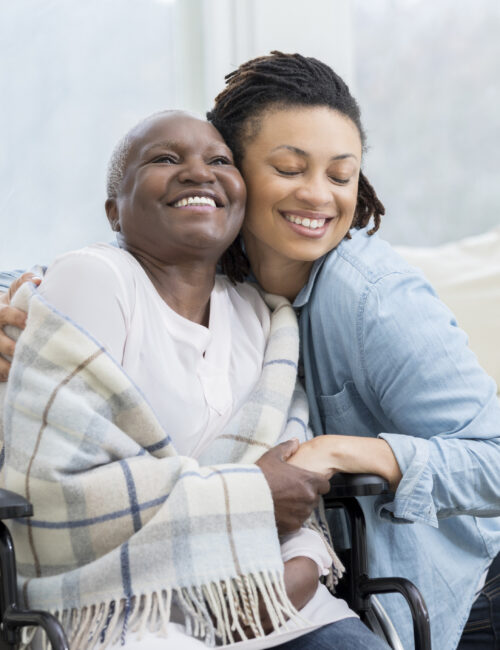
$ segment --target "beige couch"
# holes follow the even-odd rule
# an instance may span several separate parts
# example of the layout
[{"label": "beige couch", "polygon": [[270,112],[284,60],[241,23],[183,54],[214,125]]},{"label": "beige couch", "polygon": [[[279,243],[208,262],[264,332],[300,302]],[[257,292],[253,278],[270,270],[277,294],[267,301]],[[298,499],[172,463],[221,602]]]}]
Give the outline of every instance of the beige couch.
[{"label": "beige couch", "polygon": [[500,386],[500,226],[488,233],[435,247],[396,247],[398,251],[409,263],[422,269],[440,297],[454,313],[460,326],[469,335],[469,345],[477,356],[481,364]]}]

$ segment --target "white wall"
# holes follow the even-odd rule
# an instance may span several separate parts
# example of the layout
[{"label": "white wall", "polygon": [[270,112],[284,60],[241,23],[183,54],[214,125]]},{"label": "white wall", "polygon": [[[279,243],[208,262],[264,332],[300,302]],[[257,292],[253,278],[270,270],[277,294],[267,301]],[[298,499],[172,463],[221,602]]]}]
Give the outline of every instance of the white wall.
[{"label": "white wall", "polygon": [[204,114],[224,84],[224,75],[246,59],[277,49],[314,55],[332,64],[342,75],[352,79],[349,0],[147,0],[5,0],[0,3],[0,231],[0,269],[18,268],[51,261],[57,254],[99,240],[111,238],[103,208],[106,164],[113,146],[122,133],[142,117],[161,108],[183,107]]}]

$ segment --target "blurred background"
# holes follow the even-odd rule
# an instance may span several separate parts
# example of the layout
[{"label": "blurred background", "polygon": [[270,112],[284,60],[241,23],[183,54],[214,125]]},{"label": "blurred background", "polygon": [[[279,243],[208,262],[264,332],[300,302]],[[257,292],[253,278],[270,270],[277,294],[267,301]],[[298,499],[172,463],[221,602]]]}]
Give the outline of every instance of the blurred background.
[{"label": "blurred background", "polygon": [[369,146],[363,167],[388,210],[380,233],[393,244],[431,245],[486,231],[500,223],[500,3],[496,0],[341,0],[84,0],[0,0],[0,270],[50,262],[58,253],[99,240],[110,241],[111,235],[103,209],[107,159],[117,139],[140,118],[161,108],[185,108],[204,114],[223,84],[224,75],[246,59],[277,49],[318,57],[330,64],[348,83],[360,103]]}]

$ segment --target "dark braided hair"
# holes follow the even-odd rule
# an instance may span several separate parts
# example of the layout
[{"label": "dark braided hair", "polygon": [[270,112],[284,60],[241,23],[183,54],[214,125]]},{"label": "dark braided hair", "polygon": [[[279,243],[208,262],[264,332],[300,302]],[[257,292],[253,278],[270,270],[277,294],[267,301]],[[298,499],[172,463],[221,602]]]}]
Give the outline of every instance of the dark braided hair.
[{"label": "dark braided hair", "polygon": [[[270,109],[325,106],[345,115],[356,125],[364,150],[366,138],[361,122],[360,109],[344,81],[328,66],[315,58],[273,51],[270,55],[251,59],[226,76],[226,88],[216,97],[213,109],[207,113],[207,118],[219,131],[233,152],[236,164],[240,167],[246,143],[257,135],[263,114]],[[366,177],[360,171],[357,202],[352,224],[357,229],[365,227],[373,216],[374,226],[368,232],[369,236],[378,230],[385,209]],[[239,237],[221,258],[222,271],[233,281],[243,281],[250,271],[250,266]],[[345,238],[351,238],[348,232]]]}]

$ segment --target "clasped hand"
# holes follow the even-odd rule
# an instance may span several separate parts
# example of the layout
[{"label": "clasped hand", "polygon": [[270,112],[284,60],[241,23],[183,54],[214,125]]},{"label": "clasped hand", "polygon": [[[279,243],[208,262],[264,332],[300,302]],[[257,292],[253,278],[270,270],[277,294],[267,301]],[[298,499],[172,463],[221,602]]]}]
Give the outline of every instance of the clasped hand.
[{"label": "clasped hand", "polygon": [[0,381],[7,381],[10,368],[10,362],[8,359],[12,358],[15,348],[15,342],[7,336],[2,328],[6,325],[10,325],[24,330],[26,319],[26,314],[22,311],[10,306],[11,298],[24,282],[31,281],[38,285],[42,281],[32,273],[25,273],[16,279],[12,284],[8,292],[0,295]]}]

